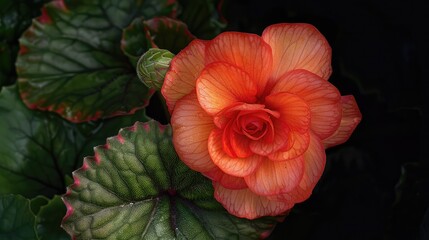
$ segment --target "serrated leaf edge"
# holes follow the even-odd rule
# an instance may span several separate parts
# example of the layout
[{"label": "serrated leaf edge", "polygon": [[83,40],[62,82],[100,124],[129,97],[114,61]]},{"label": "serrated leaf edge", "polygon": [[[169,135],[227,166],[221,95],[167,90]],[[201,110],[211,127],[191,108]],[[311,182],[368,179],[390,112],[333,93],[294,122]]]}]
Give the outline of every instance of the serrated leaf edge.
[{"label": "serrated leaf edge", "polygon": [[116,136],[108,137],[105,144],[94,147],[94,156],[88,156],[84,158],[82,166],[76,170],[72,172],[74,183],[68,186],[65,194],[61,196],[62,201],[66,207],[66,213],[61,222],[61,227],[71,236],[73,240],[76,239],[71,230],[64,224],[67,219],[73,214],[74,210],[73,206],[70,204],[66,198],[71,195],[73,189],[80,186],[80,180],[76,175],[80,172],[88,170],[89,166],[88,161],[93,161],[97,165],[101,164],[101,160],[97,153],[99,149],[110,149],[109,141],[117,141],[122,144],[124,144],[125,140],[122,136],[122,133],[126,131],[132,132],[136,132],[139,127],[143,128],[147,132],[151,131],[150,125],[154,125],[158,127],[159,133],[163,133],[169,125],[163,125],[158,122],[154,120],[151,120],[147,122],[140,122],[138,121],[133,124],[133,126],[121,128]]}]

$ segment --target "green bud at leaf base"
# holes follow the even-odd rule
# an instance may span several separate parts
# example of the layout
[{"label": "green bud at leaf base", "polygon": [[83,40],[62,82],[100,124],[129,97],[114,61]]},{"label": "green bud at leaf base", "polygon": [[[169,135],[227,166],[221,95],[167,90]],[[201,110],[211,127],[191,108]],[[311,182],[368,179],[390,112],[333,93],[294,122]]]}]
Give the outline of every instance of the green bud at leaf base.
[{"label": "green bud at leaf base", "polygon": [[155,48],[151,48],[141,56],[137,64],[137,74],[139,78],[144,84],[150,88],[153,88],[159,90],[162,86],[166,73],[168,70],[172,59],[175,55],[168,50]]}]

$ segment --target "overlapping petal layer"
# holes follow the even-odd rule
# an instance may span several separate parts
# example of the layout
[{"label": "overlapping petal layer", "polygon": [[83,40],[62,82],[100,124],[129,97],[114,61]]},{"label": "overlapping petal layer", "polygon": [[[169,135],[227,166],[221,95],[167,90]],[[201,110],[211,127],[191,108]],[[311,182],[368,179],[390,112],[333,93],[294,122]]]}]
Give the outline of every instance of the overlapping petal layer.
[{"label": "overlapping petal layer", "polygon": [[200,105],[205,109],[207,113],[214,115],[226,108],[240,102],[252,103],[256,101],[257,85],[249,76],[246,72],[232,65],[224,63],[213,63],[206,66],[202,73],[200,75],[197,81],[196,89]]},{"label": "overlapping petal layer", "polygon": [[259,141],[254,141],[249,144],[250,148],[253,153],[263,156],[267,156],[280,149],[288,146],[290,142],[289,140],[290,130],[288,126],[281,121],[277,119],[272,119],[273,131],[273,136],[267,135]]},{"label": "overlapping petal layer", "polygon": [[203,176],[204,175],[213,181],[218,183],[222,185],[224,187],[230,189],[236,189],[234,190],[247,188],[247,185],[244,179],[245,178],[232,176],[228,174],[227,174],[217,167],[212,170],[207,172],[203,172]]},{"label": "overlapping petal layer", "polygon": [[228,212],[236,216],[244,218],[253,219],[264,216],[275,216],[286,213],[284,212],[291,208],[295,205],[291,202],[286,202],[271,200],[266,197],[254,193],[248,189],[235,190],[226,188],[216,182],[212,185],[214,185],[215,190],[214,195],[217,200],[228,210]]},{"label": "overlapping petal layer", "polygon": [[204,55],[206,42],[201,40],[194,40],[184,49],[174,57],[170,64],[170,69],[165,76],[164,83],[161,90],[162,93],[165,98],[169,111],[172,112],[175,107],[176,102],[193,91],[195,90],[196,81],[204,66]]},{"label": "overlapping petal layer", "polygon": [[268,155],[269,160],[279,161],[283,161],[293,159],[298,157],[302,155],[308,148],[310,140],[310,136],[308,132],[304,133],[294,132],[290,132],[288,136],[288,145],[286,145],[286,147]]},{"label": "overlapping petal layer", "polygon": [[286,92],[294,94],[303,99],[310,109],[311,115],[310,125],[315,134],[319,136],[322,139],[332,135],[336,130],[340,124],[342,111],[341,108],[341,96],[338,90],[331,84],[327,81],[321,78],[315,74],[305,70],[294,70],[281,77],[278,82],[274,85],[270,94],[271,95],[278,93]]},{"label": "overlapping petal layer", "polygon": [[305,200],[310,196],[313,189],[318,181],[322,175],[325,165],[326,161],[326,157],[324,149],[319,138],[315,134],[310,134],[310,141],[309,146],[306,152],[302,155],[303,161],[303,165],[304,172],[300,181],[294,189],[289,192],[282,194],[272,195],[268,197],[277,201],[296,202],[301,202]]},{"label": "overlapping petal layer", "polygon": [[327,148],[341,144],[347,141],[361,120],[362,116],[357,105],[356,101],[352,95],[341,96],[342,110],[342,116],[341,120],[340,125],[336,131],[332,135],[322,141],[326,149]]},{"label": "overlapping petal layer", "polygon": [[302,157],[298,157],[287,161],[272,161],[268,160],[261,163],[259,167],[251,174],[245,177],[245,180],[251,191],[259,195],[267,196],[268,195],[275,195],[285,193],[290,191],[295,188],[303,177],[304,169],[304,161]]},{"label": "overlapping petal layer", "polygon": [[230,157],[235,158],[245,158],[249,157],[253,155],[249,148],[249,140],[244,136],[231,129],[235,126],[231,126],[234,124],[231,120],[228,125],[223,129],[222,140],[222,145],[223,149]]},{"label": "overlapping petal layer", "polygon": [[286,73],[296,69],[304,69],[317,75],[326,80],[328,79],[331,73],[331,49],[328,43],[324,37],[314,26],[307,24],[275,24],[266,28],[262,34],[262,39],[271,46],[273,57],[273,66],[271,75],[273,80],[278,79]]},{"label": "overlapping petal layer", "polygon": [[213,130],[208,139],[208,151],[212,160],[214,164],[218,166],[221,170],[230,175],[239,177],[243,177],[248,175],[255,171],[255,170],[260,164],[263,160],[261,156],[255,154],[245,158],[231,157],[224,151],[224,147],[222,146],[223,140],[222,138],[223,132],[222,130]]},{"label": "overlapping petal layer", "polygon": [[259,93],[262,93],[271,74],[272,68],[272,54],[271,47],[258,36],[253,34],[248,34],[236,32],[227,32],[221,34],[215,38],[208,44],[206,52],[206,65],[215,62],[225,62],[240,68],[248,74],[250,78],[256,81]]},{"label": "overlapping petal layer", "polygon": [[280,120],[284,122],[288,127],[296,131],[300,132],[304,132],[308,131],[310,120],[310,110],[306,102],[297,95],[286,92],[282,92],[277,94],[273,94],[266,97],[265,102],[268,108],[280,113]]},{"label": "overlapping petal layer", "polygon": [[205,112],[198,103],[196,93],[192,92],[178,101],[175,105],[175,112],[172,116],[171,121],[172,128],[174,129],[173,140],[174,145],[179,157],[192,169],[197,171],[204,172],[212,170],[216,167],[209,156],[207,142],[208,144],[208,138],[214,127],[212,117]]}]

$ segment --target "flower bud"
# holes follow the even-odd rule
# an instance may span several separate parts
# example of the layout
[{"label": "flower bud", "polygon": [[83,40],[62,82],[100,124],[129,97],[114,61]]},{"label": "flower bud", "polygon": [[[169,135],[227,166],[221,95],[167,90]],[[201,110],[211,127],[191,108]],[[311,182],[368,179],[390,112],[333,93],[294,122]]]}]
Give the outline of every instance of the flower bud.
[{"label": "flower bud", "polygon": [[164,78],[169,67],[172,59],[175,55],[167,50],[165,49],[151,48],[146,52],[142,55],[137,63],[137,74],[139,78],[144,84],[150,88],[153,88],[158,90],[161,88],[164,81]]}]

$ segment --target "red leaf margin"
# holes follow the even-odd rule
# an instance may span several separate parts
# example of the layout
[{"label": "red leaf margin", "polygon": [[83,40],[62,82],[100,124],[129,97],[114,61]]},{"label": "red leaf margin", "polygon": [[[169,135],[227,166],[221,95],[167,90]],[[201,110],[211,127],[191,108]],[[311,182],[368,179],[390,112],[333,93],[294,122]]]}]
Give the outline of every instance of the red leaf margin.
[{"label": "red leaf margin", "polygon": [[125,140],[121,134],[121,132],[125,131],[136,132],[139,127],[143,128],[146,132],[150,132],[150,124],[153,123],[159,128],[159,132],[162,133],[167,129],[167,125],[163,125],[158,122],[152,120],[148,122],[136,122],[133,126],[121,128],[116,136],[109,137],[104,145],[100,145],[94,148],[94,156],[85,157],[82,166],[76,170],[72,172],[73,179],[73,183],[67,187],[66,193],[61,197],[63,202],[66,207],[66,213],[61,222],[61,227],[70,235],[73,240],[77,239],[75,235],[67,229],[63,227],[64,222],[74,213],[74,209],[72,205],[68,202],[66,198],[72,194],[73,189],[80,186],[80,180],[77,176],[76,173],[80,172],[84,172],[90,169],[89,161],[95,163],[95,165],[98,165],[102,162],[97,152],[97,149],[102,149],[106,150],[110,149],[109,141],[118,141],[121,145],[125,143]]}]

